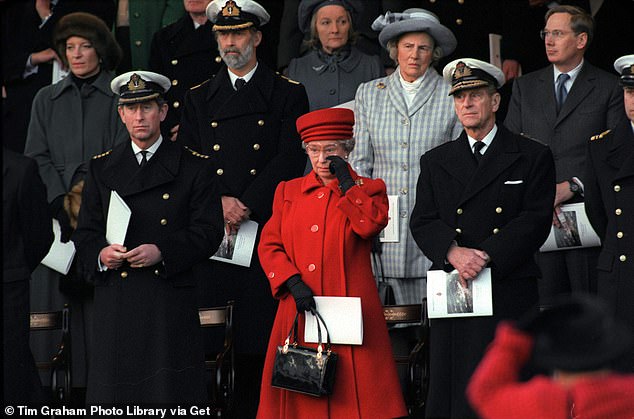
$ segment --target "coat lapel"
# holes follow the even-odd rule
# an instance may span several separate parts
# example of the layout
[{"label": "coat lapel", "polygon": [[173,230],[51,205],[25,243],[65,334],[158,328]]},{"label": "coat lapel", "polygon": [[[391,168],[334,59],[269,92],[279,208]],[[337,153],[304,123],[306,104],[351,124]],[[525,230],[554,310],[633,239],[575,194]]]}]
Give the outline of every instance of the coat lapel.
[{"label": "coat lapel", "polygon": [[606,163],[617,170],[614,180],[632,176],[634,176],[634,132],[631,124],[628,119],[624,119],[615,129],[614,135],[610,136],[610,140],[613,140],[613,144],[609,144],[609,149],[606,158]]},{"label": "coat lapel", "polygon": [[408,115],[407,110],[407,105],[404,97],[402,91],[402,87],[400,86],[399,75],[398,77],[399,68],[397,67],[395,71],[391,75],[387,77],[386,81],[389,99],[392,104],[399,114],[405,117],[409,116]]},{"label": "coat lapel", "polygon": [[212,117],[217,120],[236,118],[242,116],[268,112],[270,100],[274,88],[273,84],[276,76],[271,74],[271,70],[267,68],[260,62],[251,80],[239,91],[233,90],[227,70],[224,65],[212,83],[211,90],[208,97],[212,96],[213,92],[221,88],[228,92],[226,100],[222,106],[216,107],[216,111]]},{"label": "coat lapel", "polygon": [[553,67],[550,66],[541,71],[540,77],[538,78],[540,85],[538,86],[534,86],[542,95],[541,107],[543,114],[548,126],[554,126],[557,119],[556,101],[554,83],[554,78]]},{"label": "coat lapel", "polygon": [[576,107],[595,89],[593,82],[595,78],[594,73],[587,63],[584,63],[576,79],[571,88],[560,112],[557,116],[556,124],[558,124],[576,109]]},{"label": "coat lapel", "polygon": [[425,77],[429,78],[423,82],[421,88],[414,98],[412,105],[408,110],[408,113],[410,117],[418,112],[421,107],[428,101],[436,89],[437,85],[442,79],[438,73],[434,69],[430,67],[428,69]]},{"label": "coat lapel", "polygon": [[468,185],[473,175],[476,170],[477,166],[472,154],[465,131],[463,130],[459,137],[450,143],[450,152],[444,154],[443,159],[440,164],[448,174],[454,178],[465,187]]}]

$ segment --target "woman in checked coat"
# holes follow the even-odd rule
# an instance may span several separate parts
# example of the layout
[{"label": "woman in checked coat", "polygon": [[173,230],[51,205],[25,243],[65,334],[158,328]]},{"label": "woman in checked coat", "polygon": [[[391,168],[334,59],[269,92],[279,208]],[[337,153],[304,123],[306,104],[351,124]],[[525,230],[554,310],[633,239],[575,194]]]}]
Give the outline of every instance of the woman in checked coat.
[{"label": "woman in checked coat", "polygon": [[[280,300],[268,348],[263,376],[258,418],[392,418],[406,416],[406,412],[397,376],[386,325],[370,265],[371,240],[387,225],[387,198],[383,181],[359,177],[344,160],[352,147],[353,112],[347,109],[329,108],[308,113],[296,121],[314,170],[304,177],[280,183],[275,194],[272,217],[263,229],[258,251],[263,268],[270,282],[273,295]],[[338,356],[333,395],[316,397],[272,387],[271,380],[277,346],[284,342],[297,313],[315,306],[313,295],[361,297],[364,336],[362,345],[333,345],[332,349]],[[303,346],[303,313],[299,323],[298,343]]]}]

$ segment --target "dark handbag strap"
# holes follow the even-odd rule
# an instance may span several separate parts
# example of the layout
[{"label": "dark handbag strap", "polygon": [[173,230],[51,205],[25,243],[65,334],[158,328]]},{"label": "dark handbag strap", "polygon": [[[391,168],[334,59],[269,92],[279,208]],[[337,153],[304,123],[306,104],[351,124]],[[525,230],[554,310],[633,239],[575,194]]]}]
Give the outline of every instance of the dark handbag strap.
[{"label": "dark handbag strap", "polygon": [[[317,319],[318,343],[318,356],[320,356],[322,349],[322,336],[320,323],[322,323],[325,329],[327,334],[326,341],[326,350],[329,354],[331,350],[331,344],[330,335],[327,326],[320,313],[315,309],[311,309],[310,311]],[[301,313],[297,312],[290,330],[284,344],[283,348],[283,352],[286,353],[289,345],[297,346],[298,338],[298,319],[300,314]],[[291,337],[294,340],[291,344]]]}]

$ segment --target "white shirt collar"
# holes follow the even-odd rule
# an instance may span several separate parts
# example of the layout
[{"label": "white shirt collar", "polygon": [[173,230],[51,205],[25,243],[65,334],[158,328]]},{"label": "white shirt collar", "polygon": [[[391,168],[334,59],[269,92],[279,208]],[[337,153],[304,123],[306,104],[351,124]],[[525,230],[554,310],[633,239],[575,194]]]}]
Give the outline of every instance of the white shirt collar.
[{"label": "white shirt collar", "polygon": [[[492,142],[498,130],[498,128],[496,124],[495,124],[491,131],[480,141],[485,144],[484,146],[480,151],[481,154],[485,154]],[[472,152],[473,152],[473,147],[477,140],[476,140],[471,137],[467,135],[470,147]]]},{"label": "white shirt collar", "polygon": [[252,70],[250,71],[245,75],[241,77],[235,74],[228,68],[227,69],[230,79],[232,86],[235,86],[235,81],[239,78],[241,78],[245,80],[245,82],[249,82],[250,80],[253,76],[258,66],[258,62],[256,62],[256,64]]},{"label": "white shirt collar", "polygon": [[[570,76],[570,78],[565,84],[568,91],[570,90],[570,88],[576,79],[580,71],[582,66],[583,66],[584,60],[582,59],[579,65],[570,71],[566,73]],[[559,70],[556,66],[553,66],[554,72],[554,79],[555,87],[556,87],[558,76],[563,73],[563,72]]]},{"label": "white shirt collar", "polygon": [[[162,142],[162,135],[159,135],[159,137],[155,143],[151,146],[149,148],[145,149],[148,153],[146,155],[146,160],[150,160],[151,158],[156,152]],[[139,163],[141,162],[142,156],[140,152],[140,151],[144,150],[142,148],[138,147],[135,143],[131,141],[131,145],[136,158]]]}]

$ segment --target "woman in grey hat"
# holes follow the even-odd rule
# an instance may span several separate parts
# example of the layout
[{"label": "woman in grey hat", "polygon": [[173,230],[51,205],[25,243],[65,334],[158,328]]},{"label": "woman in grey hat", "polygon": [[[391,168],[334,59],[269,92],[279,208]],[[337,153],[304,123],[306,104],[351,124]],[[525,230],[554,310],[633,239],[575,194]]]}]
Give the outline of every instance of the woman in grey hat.
[{"label": "woman in grey hat", "polygon": [[305,33],[310,33],[310,38],[307,42],[310,49],[308,53],[302,57],[291,60],[288,67],[288,77],[304,84],[308,97],[311,111],[334,106],[353,100],[358,86],[362,83],[384,75],[383,67],[378,57],[365,54],[353,45],[356,36],[353,25],[356,17],[362,6],[359,0],[301,0],[298,11],[298,21],[300,29]]},{"label": "woman in grey hat", "polygon": [[[59,222],[62,241],[69,241],[79,209],[77,205],[73,212],[64,198],[73,190],[80,195],[88,160],[92,157],[110,149],[116,144],[128,138],[128,134],[117,113],[117,98],[110,89],[110,82],[121,56],[120,49],[106,24],[96,16],[86,13],[72,13],[61,18],[54,30],[53,40],[56,52],[70,73],[59,82],[42,88],[34,98],[24,153],[38,162],[40,174],[45,184],[52,216]],[[74,266],[66,276],[41,265],[33,275],[33,306],[39,309],[59,309],[66,303],[71,302],[73,338],[73,386],[85,387],[87,333],[91,323],[89,309],[92,299],[92,288],[74,286],[83,283],[82,276]]]},{"label": "woman in grey hat", "polygon": [[[364,176],[384,179],[388,192],[398,203],[398,215],[392,219],[398,232],[398,241],[382,243],[381,258],[385,280],[392,286],[397,304],[420,304],[425,293],[426,273],[431,265],[415,243],[409,230],[409,216],[414,206],[416,185],[419,172],[419,158],[426,151],[442,143],[456,138],[462,129],[454,111],[453,102],[448,94],[450,87],[432,66],[441,58],[451,53],[456,46],[456,40],[451,31],[441,24],[435,15],[423,9],[408,9],[401,13],[387,13],[378,17],[373,24],[373,30],[380,30],[379,41],[398,66],[391,75],[360,85],[356,95],[354,136],[357,146],[350,156],[350,163],[356,171]],[[393,340],[400,341],[399,334],[408,343],[417,340],[409,329],[391,330]]]}]

